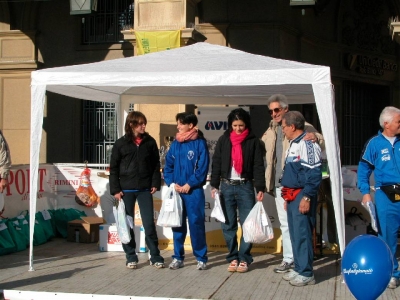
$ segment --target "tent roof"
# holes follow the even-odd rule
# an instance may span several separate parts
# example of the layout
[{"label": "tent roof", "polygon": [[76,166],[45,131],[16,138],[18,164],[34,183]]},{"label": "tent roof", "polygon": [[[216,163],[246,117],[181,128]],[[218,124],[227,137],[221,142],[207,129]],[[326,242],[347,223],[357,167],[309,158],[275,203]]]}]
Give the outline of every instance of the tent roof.
[{"label": "tent roof", "polygon": [[[133,95],[142,97],[135,97],[135,103],[148,103],[150,95],[153,103],[194,103],[203,104],[220,102],[232,104],[261,104],[265,105],[266,97],[276,93],[282,93],[288,96],[290,102],[303,103],[315,102],[311,83],[330,83],[330,72],[329,67],[313,65],[251,54],[230,48],[204,43],[198,43],[193,45],[176,49],[139,56],[112,60],[95,63],[47,69],[37,71],[32,73],[32,85],[46,85],[49,91],[81,99],[108,102],[118,102],[121,95]],[[224,100],[214,98],[230,98]],[[186,97],[180,98],[177,102],[176,97]],[[72,90],[71,85],[75,86]]]}]

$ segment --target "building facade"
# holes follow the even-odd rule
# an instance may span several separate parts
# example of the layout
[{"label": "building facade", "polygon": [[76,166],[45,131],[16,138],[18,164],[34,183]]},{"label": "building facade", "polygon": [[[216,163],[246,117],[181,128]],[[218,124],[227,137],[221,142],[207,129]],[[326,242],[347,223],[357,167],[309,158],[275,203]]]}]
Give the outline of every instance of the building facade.
[{"label": "building facade", "polygon": [[[162,0],[97,0],[97,11],[91,14],[71,15],[69,0],[30,1],[0,0],[0,127],[10,144],[14,164],[29,164],[30,88],[30,73],[35,70],[54,67],[95,62],[135,55],[136,41],[131,28],[145,30],[182,29],[181,46],[206,39],[209,43],[231,47],[251,53],[307,63],[330,66],[334,86],[342,164],[357,164],[364,142],[379,129],[378,116],[383,107],[389,105],[399,106],[399,48],[389,33],[388,22],[390,17],[400,15],[400,4],[394,0],[319,0],[313,5],[290,5],[290,1],[266,0]],[[75,162],[106,163],[109,149],[116,137],[116,124],[113,106],[102,103],[82,101],[47,92],[40,163]],[[191,106],[179,105],[137,105],[132,108],[141,111],[149,118],[147,130],[162,144],[163,137],[175,132],[175,113],[187,110],[194,110],[196,103]],[[261,137],[270,120],[266,106],[250,107],[254,131]],[[318,116],[315,105],[294,105],[290,108],[302,111],[308,121],[318,127]]]}]

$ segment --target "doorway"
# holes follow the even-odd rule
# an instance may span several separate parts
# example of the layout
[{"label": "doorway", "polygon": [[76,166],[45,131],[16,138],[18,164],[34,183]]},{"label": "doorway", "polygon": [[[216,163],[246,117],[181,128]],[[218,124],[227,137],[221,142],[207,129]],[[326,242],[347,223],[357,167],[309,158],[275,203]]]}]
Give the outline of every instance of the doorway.
[{"label": "doorway", "polygon": [[376,134],[380,128],[379,121],[379,116],[383,108],[390,105],[390,87],[386,86],[348,81],[344,81],[342,87],[342,99],[339,104],[340,108],[341,116],[338,116],[338,120],[341,127],[340,133],[341,157],[342,165],[358,165],[362,149],[369,138]]}]

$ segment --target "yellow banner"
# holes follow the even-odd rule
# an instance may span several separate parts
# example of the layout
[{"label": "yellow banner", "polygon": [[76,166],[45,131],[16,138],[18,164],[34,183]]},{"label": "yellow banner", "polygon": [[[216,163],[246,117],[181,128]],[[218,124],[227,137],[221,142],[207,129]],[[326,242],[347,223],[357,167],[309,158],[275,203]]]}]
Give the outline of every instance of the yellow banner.
[{"label": "yellow banner", "polygon": [[137,46],[137,55],[148,54],[148,53],[157,52],[165,50],[168,50],[180,47],[180,30],[175,31],[156,31],[152,32],[146,31],[135,31]]}]

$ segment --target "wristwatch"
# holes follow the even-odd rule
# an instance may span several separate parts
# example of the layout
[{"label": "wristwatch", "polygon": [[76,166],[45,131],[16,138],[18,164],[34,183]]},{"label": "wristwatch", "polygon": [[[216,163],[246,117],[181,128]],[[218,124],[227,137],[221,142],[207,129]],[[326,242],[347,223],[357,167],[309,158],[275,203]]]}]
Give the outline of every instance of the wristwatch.
[{"label": "wristwatch", "polygon": [[308,202],[312,201],[311,200],[308,196],[304,196],[301,198]]}]

